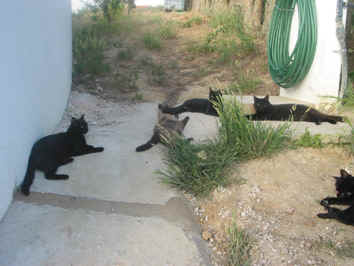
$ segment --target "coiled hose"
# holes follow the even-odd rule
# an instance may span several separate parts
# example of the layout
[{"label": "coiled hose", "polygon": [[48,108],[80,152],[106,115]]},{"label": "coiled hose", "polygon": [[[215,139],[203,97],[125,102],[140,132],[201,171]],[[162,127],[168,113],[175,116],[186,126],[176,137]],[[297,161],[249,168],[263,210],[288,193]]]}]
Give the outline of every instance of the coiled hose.
[{"label": "coiled hose", "polygon": [[[304,79],[311,67],[315,54],[317,42],[317,18],[315,0],[277,0],[273,11],[268,39],[268,43],[267,47],[269,71],[275,83],[284,88],[288,88],[292,87]],[[289,53],[289,47],[291,27],[294,11],[296,4],[298,7],[299,25],[297,41],[295,47],[291,53]]]}]

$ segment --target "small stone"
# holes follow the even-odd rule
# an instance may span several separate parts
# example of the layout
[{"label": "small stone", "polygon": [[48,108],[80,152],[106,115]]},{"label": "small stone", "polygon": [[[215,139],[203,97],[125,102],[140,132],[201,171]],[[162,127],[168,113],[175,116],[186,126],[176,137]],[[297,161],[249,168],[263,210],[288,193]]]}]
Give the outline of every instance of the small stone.
[{"label": "small stone", "polygon": [[211,238],[211,233],[207,231],[203,231],[205,232],[202,232],[202,238],[207,241],[208,240]]}]

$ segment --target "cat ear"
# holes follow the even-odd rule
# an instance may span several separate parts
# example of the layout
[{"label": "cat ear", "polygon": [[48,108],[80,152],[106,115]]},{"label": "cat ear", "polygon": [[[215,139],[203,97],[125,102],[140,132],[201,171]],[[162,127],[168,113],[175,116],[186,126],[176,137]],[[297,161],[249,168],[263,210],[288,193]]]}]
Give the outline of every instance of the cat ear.
[{"label": "cat ear", "polygon": [[84,113],[80,118],[80,120],[84,120],[84,115],[85,117]]},{"label": "cat ear", "polygon": [[269,95],[267,94],[264,99],[268,101],[269,101]]},{"label": "cat ear", "polygon": [[343,169],[340,170],[341,177],[346,178],[350,176],[350,174]]}]

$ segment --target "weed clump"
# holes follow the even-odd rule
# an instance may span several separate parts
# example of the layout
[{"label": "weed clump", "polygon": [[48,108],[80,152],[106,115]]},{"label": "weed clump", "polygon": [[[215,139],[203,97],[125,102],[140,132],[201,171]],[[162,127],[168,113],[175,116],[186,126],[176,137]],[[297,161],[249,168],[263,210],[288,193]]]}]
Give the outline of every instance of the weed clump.
[{"label": "weed clump", "polygon": [[104,51],[107,44],[104,39],[102,39],[100,33],[95,25],[89,25],[77,31],[73,37],[73,74],[76,75],[89,74],[94,75],[98,75],[108,71],[110,67],[104,63]]},{"label": "weed clump", "polygon": [[173,186],[197,196],[206,195],[218,186],[224,186],[228,184],[228,177],[227,170],[230,165],[235,162],[239,162],[253,158],[269,155],[286,147],[291,138],[290,126],[286,123],[278,127],[274,128],[258,121],[249,121],[244,115],[236,102],[225,102],[219,104],[215,103],[217,109],[219,114],[220,122],[219,134],[217,138],[200,144],[191,143],[182,139],[176,139],[173,145],[169,145],[165,162],[167,167],[165,171],[160,171],[163,181]]},{"label": "weed clump", "polygon": [[243,230],[237,228],[237,224],[234,220],[227,231],[228,237],[228,253],[227,251],[228,256],[227,265],[232,266],[245,266],[251,264],[250,258],[251,242],[249,235]]},{"label": "weed clump", "polygon": [[218,55],[217,62],[222,64],[232,62],[235,58],[247,56],[256,51],[255,39],[246,29],[243,19],[243,15],[240,7],[237,6],[230,9],[225,9],[208,13],[209,25],[212,29],[207,35],[203,42],[192,45],[188,50],[192,52],[202,54],[215,53]]}]

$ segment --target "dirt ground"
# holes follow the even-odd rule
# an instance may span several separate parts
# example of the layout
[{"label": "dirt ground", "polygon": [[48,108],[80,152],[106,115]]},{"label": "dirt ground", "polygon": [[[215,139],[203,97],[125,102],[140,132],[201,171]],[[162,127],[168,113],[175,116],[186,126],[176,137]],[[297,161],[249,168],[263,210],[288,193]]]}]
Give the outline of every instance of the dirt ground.
[{"label": "dirt ground", "polygon": [[[205,55],[199,55],[187,51],[191,44],[203,40],[211,28],[204,22],[186,29],[177,25],[177,34],[176,38],[164,40],[162,50],[150,50],[145,48],[142,39],[143,34],[153,30],[158,26],[157,19],[162,17],[165,21],[172,21],[179,25],[196,16],[206,18],[201,15],[190,12],[172,12],[168,13],[149,9],[138,8],[121,23],[122,31],[111,40],[114,46],[106,52],[106,61],[111,67],[110,74],[93,78],[89,76],[74,79],[74,89],[88,91],[101,97],[122,101],[166,101],[171,104],[176,103],[177,99],[181,100],[193,97],[207,97],[209,87],[226,88],[235,78],[240,70],[251,69],[253,74],[259,78],[260,82],[253,93],[260,95],[265,94],[276,95],[280,92],[268,73],[266,65],[267,61],[264,40],[256,37],[257,53],[230,64],[215,64],[215,54]],[[122,53],[128,54],[127,58],[119,58]]]},{"label": "dirt ground", "polygon": [[[252,253],[252,265],[353,265],[354,251],[354,231],[352,227],[330,220],[321,220],[315,216],[319,213],[324,211],[318,202],[325,197],[335,195],[334,180],[331,176],[338,176],[341,167],[353,172],[354,168],[354,158],[340,148],[334,148],[314,149],[308,148],[304,149],[287,151],[270,158],[257,159],[234,167],[232,175],[237,182],[229,187],[216,189],[208,199],[200,200],[191,199],[195,207],[195,213],[200,216],[204,236],[216,252],[216,261],[222,262],[225,255],[226,239],[226,231],[233,220],[250,235],[253,241]],[[351,253],[350,257],[339,255],[341,248],[346,249],[348,244],[353,246],[347,250]]]},{"label": "dirt ground", "polygon": [[[214,251],[215,265],[225,265],[227,236],[226,231],[232,220],[236,221],[237,225],[248,232],[253,242],[251,251],[252,265],[354,265],[354,228],[331,220],[320,220],[316,215],[323,210],[319,203],[322,198],[335,194],[333,176],[339,174],[339,169],[344,168],[354,173],[354,158],[341,148],[312,149],[308,148],[287,151],[270,158],[257,159],[234,167],[231,171],[236,184],[223,188],[217,188],[208,199],[196,199],[188,195],[203,228],[203,237]],[[145,49],[140,34],[154,27],[153,19],[159,16],[182,23],[195,15],[189,12],[174,12],[168,13],[137,9],[132,13],[129,23],[134,23],[137,32],[123,32],[113,41],[120,44],[106,52],[107,61],[112,67],[110,75],[94,78],[83,78],[74,82],[74,89],[88,91],[98,96],[115,101],[126,101],[133,102],[146,101],[161,102],[166,101],[172,104],[193,97],[207,97],[209,87],[226,88],[235,77],[235,67],[228,65],[218,65],[210,63],[211,56],[199,56],[189,53],[186,48],[191,42],[200,40],[209,30],[206,24],[196,25],[190,28],[179,27],[176,39],[164,40],[163,49],[156,51]],[[261,81],[253,94],[263,95],[267,94],[278,95],[278,90],[267,72],[264,42],[258,41],[258,55],[252,55],[237,62],[239,69],[252,69]],[[119,59],[118,54],[122,51],[127,51],[132,55],[127,59]],[[158,65],[157,74],[151,70]]]}]

